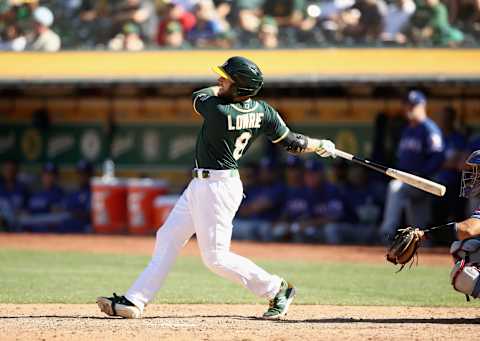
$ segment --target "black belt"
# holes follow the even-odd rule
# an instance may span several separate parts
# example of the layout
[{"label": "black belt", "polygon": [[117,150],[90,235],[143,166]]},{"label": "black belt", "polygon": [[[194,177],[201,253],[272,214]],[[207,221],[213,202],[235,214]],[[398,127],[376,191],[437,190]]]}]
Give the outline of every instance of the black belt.
[{"label": "black belt", "polygon": [[210,171],[203,169],[201,170],[195,169],[193,170],[192,171],[192,176],[195,178],[209,178],[210,176]]}]

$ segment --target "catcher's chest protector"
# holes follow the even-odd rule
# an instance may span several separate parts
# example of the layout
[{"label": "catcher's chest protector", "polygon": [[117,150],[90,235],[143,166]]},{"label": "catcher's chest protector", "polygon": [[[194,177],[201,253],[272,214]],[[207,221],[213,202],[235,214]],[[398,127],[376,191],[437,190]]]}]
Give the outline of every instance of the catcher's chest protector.
[{"label": "catcher's chest protector", "polygon": [[451,245],[450,252],[454,259],[455,263],[450,275],[452,284],[454,289],[466,295],[476,298],[480,297],[480,239],[467,239],[462,241],[456,241]]}]

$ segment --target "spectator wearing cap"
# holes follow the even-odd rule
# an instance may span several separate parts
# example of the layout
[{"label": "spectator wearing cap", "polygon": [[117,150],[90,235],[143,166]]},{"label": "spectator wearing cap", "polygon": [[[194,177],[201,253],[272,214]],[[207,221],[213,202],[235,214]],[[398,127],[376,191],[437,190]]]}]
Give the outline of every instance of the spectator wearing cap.
[{"label": "spectator wearing cap", "polygon": [[331,240],[324,238],[325,230],[328,228],[336,232],[336,224],[344,217],[344,205],[338,188],[328,181],[323,163],[317,159],[310,159],[305,162],[305,183],[307,191],[309,215],[305,220],[295,223],[294,228],[293,239],[300,242],[318,242],[324,240],[333,244]]},{"label": "spectator wearing cap", "polygon": [[283,201],[280,213],[272,228],[272,239],[276,241],[285,241],[290,240],[299,241],[293,235],[299,231],[299,225],[309,217],[309,200],[308,191],[304,183],[304,163],[303,159],[295,155],[288,155],[285,164],[286,185],[283,197]]},{"label": "spectator wearing cap", "polygon": [[77,170],[78,186],[75,190],[67,194],[64,201],[64,209],[70,214],[69,218],[64,221],[58,232],[71,233],[81,233],[90,231],[91,224],[90,220],[91,198],[90,180],[93,175],[93,165],[89,162],[84,160],[80,160],[77,165],[76,170]]},{"label": "spectator wearing cap", "polygon": [[216,41],[222,32],[222,27],[216,13],[214,4],[212,0],[199,0],[195,6],[193,11],[196,21],[195,25],[187,35],[187,38],[192,45],[196,47],[213,47],[216,45]]},{"label": "spectator wearing cap", "polygon": [[164,6],[162,7],[161,18],[158,25],[156,40],[158,45],[162,46],[166,46],[166,41],[167,29],[168,25],[172,22],[176,22],[180,24],[184,37],[190,32],[195,25],[196,19],[194,15],[186,10],[179,1],[171,0],[164,0]]},{"label": "spectator wearing cap", "polygon": [[351,38],[353,42],[362,43],[376,43],[378,40],[382,31],[382,26],[387,9],[385,2],[382,0],[357,0],[353,6],[349,8],[348,12],[352,14],[353,18],[353,12],[357,14],[356,20],[346,25],[343,31],[344,36]]},{"label": "spectator wearing cap", "polygon": [[[428,117],[426,109],[427,103],[425,95],[421,91],[413,90],[408,93],[405,105],[405,115],[408,121],[408,126],[403,130],[397,151],[397,168],[416,175],[434,180],[441,168],[444,158],[444,142],[442,132],[435,122]],[[427,226],[430,215],[430,195],[398,180],[391,180],[388,186],[386,202],[380,233],[382,237],[393,235],[400,224],[403,210],[406,214],[407,224],[411,226]]]},{"label": "spectator wearing cap", "polygon": [[182,27],[180,23],[176,21],[170,21],[166,27],[164,41],[164,46],[166,47],[179,49],[186,48],[190,47],[190,44],[185,40],[184,33]]},{"label": "spectator wearing cap", "polygon": [[39,190],[33,192],[28,201],[27,208],[29,214],[21,218],[21,222],[23,229],[35,232],[55,232],[62,223],[66,216],[63,209],[64,191],[58,184],[58,168],[53,162],[48,162],[42,167],[41,182],[41,186]]},{"label": "spectator wearing cap", "polygon": [[278,34],[279,34],[277,22],[274,18],[269,16],[264,16],[259,27],[257,37],[258,37],[259,47],[270,49],[273,49],[279,47],[279,39]]},{"label": "spectator wearing cap", "polygon": [[134,23],[138,28],[139,34],[150,39],[153,39],[157,23],[157,19],[155,13],[155,7],[152,1],[148,0],[122,0],[122,1],[113,1],[112,11],[110,16],[113,21],[114,28],[118,31],[123,28],[126,23]]},{"label": "spectator wearing cap", "polygon": [[358,165],[352,165],[348,170],[348,190],[342,193],[341,200],[343,207],[343,213],[341,217],[335,221],[327,224],[324,228],[325,240],[327,244],[371,244],[376,242],[378,222],[380,222],[382,210],[382,204],[384,197],[383,187],[373,181],[368,175],[366,168]]},{"label": "spectator wearing cap", "polygon": [[144,49],[144,43],[140,36],[140,29],[136,24],[132,23],[128,23],[123,26],[122,32],[118,34],[110,41],[108,45],[110,50],[117,51],[140,51]]},{"label": "spectator wearing cap", "polygon": [[285,40],[286,44],[295,43],[298,29],[299,30],[303,20],[306,4],[304,0],[265,0],[263,7],[263,11],[264,15],[273,17],[277,22],[281,37]]},{"label": "spectator wearing cap", "polygon": [[248,238],[257,239],[264,241],[271,241],[272,237],[272,231],[271,224],[277,217],[282,205],[282,201],[284,190],[284,184],[278,178],[278,168],[271,158],[262,158],[257,166],[250,167],[251,175],[246,177],[251,179],[250,184],[245,187],[245,197],[240,207],[237,215],[241,233],[237,233],[234,228],[234,237],[246,239]]},{"label": "spectator wearing cap", "polygon": [[33,37],[27,48],[34,51],[39,51],[54,52],[60,50],[61,44],[61,39],[55,32],[50,29],[54,21],[54,16],[52,12],[46,7],[39,7],[34,10],[33,14],[34,28]]},{"label": "spectator wearing cap", "polygon": [[2,176],[0,179],[0,231],[2,226],[7,228],[7,230],[12,231],[17,230],[17,220],[20,213],[25,207],[28,197],[28,189],[18,180],[18,163],[13,159],[11,160],[7,160],[3,163],[2,172]]},{"label": "spectator wearing cap", "polygon": [[230,20],[232,27],[236,28],[240,42],[244,45],[248,45],[255,37],[258,31],[262,16],[263,16],[262,9],[263,0],[237,0],[231,2],[230,16]]}]

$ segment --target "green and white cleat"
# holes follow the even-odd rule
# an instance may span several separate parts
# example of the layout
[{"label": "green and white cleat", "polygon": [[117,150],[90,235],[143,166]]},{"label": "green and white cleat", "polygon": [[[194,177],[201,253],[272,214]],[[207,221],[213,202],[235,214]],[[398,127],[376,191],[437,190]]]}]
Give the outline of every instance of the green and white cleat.
[{"label": "green and white cleat", "polygon": [[289,283],[284,280],[282,280],[281,286],[279,291],[274,298],[270,300],[268,309],[263,315],[263,319],[279,319],[287,315],[288,310],[289,306],[292,302],[295,296],[296,292],[295,288]]}]

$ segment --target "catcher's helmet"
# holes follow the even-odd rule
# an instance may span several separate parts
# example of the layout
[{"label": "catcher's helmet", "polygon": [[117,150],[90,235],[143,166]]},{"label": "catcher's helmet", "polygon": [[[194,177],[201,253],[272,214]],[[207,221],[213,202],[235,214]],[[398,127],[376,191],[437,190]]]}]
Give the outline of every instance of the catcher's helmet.
[{"label": "catcher's helmet", "polygon": [[212,68],[214,71],[221,76],[234,82],[234,86],[233,97],[254,96],[259,92],[263,85],[263,76],[258,66],[253,62],[244,57],[237,56],[229,58],[223,65]]},{"label": "catcher's helmet", "polygon": [[462,181],[461,185],[460,196],[468,198],[469,197],[473,197],[480,194],[480,149],[472,153],[466,160],[466,167],[462,173]]}]

